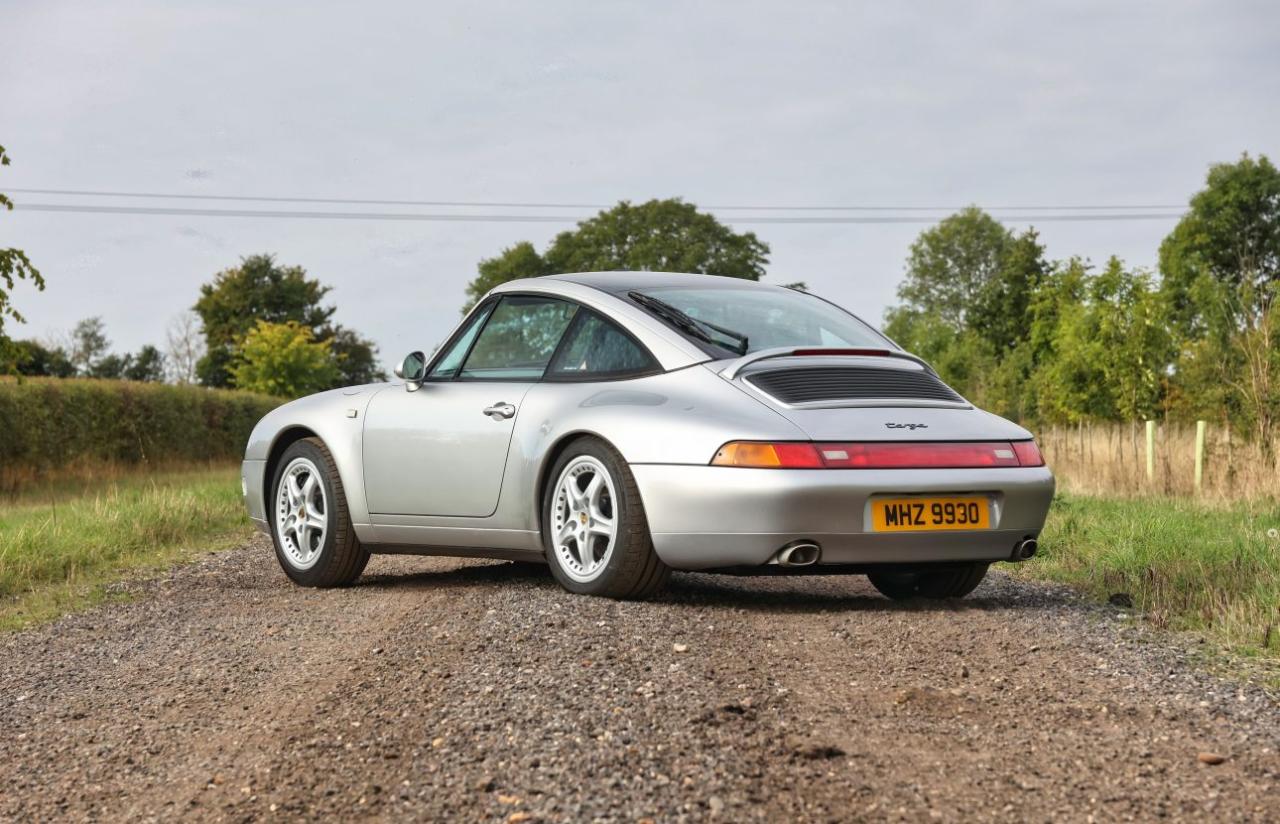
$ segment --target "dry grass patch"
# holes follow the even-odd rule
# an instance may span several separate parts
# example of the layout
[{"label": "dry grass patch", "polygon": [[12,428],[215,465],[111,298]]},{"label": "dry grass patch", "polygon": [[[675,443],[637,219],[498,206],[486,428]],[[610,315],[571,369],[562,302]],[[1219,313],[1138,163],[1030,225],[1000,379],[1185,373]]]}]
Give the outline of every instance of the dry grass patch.
[{"label": "dry grass patch", "polygon": [[1280,454],[1280,443],[1269,452],[1256,443],[1242,440],[1239,433],[1218,424],[1210,424],[1206,430],[1202,486],[1198,493],[1195,484],[1195,424],[1160,424],[1156,430],[1153,479],[1147,479],[1145,424],[1090,424],[1041,428],[1034,434],[1063,491],[1091,495],[1168,495],[1196,497],[1203,501],[1229,505],[1240,500],[1280,499],[1280,467],[1273,456]]}]

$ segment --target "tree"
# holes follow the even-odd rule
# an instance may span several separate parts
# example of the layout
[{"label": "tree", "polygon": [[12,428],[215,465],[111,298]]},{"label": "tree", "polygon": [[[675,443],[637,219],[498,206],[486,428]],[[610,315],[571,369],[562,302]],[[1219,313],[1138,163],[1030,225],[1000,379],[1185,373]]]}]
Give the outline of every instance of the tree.
[{"label": "tree", "polygon": [[947,218],[920,234],[909,251],[906,276],[898,292],[902,303],[886,312],[885,332],[904,347],[930,361],[944,379],[969,398],[1004,415],[1023,418],[1036,405],[1027,385],[1035,365],[1034,352],[1028,345],[1031,333],[1029,317],[1033,298],[1050,269],[1035,229],[1015,235],[981,210],[971,207]]},{"label": "tree", "polygon": [[1256,310],[1269,298],[1266,286],[1280,280],[1280,173],[1265,155],[1255,160],[1245,153],[1237,163],[1213,164],[1207,176],[1206,187],[1191,198],[1189,211],[1160,246],[1158,264],[1163,277],[1163,288],[1170,299],[1181,331],[1190,336],[1206,331],[1202,315],[1192,297],[1197,279],[1208,278],[1238,288],[1252,286],[1253,306],[1241,306],[1242,311]]},{"label": "tree", "polygon": [[84,347],[94,349],[94,353],[84,361],[86,365],[79,370],[79,374],[92,378],[114,380],[127,380],[143,382],[162,382],[164,378],[164,357],[154,345],[145,345],[135,354],[107,353],[107,344],[101,321],[97,318],[91,318],[77,325],[78,338]]},{"label": "tree", "polygon": [[192,311],[186,311],[176,316],[171,320],[166,332],[165,358],[170,379],[179,384],[193,384],[197,378],[197,366],[205,351],[200,325],[200,318]]},{"label": "tree", "polygon": [[897,293],[903,304],[914,312],[935,315],[957,331],[966,327],[968,314],[989,289],[990,282],[998,276],[1007,250],[1014,237],[1004,226],[977,207],[968,207],[922,232],[910,248],[905,278]]},{"label": "tree", "polygon": [[[102,371],[95,368],[100,360],[107,356],[110,346],[110,342],[106,335],[104,323],[100,317],[95,316],[79,321],[70,334],[68,350],[70,360],[75,367],[77,374],[98,377],[118,377],[118,374],[97,374]],[[108,365],[107,372],[111,371]]]},{"label": "tree", "polygon": [[1109,419],[1132,420],[1155,418],[1161,407],[1165,388],[1165,380],[1174,355],[1174,345],[1169,329],[1168,303],[1159,292],[1149,272],[1125,269],[1121,261],[1113,256],[1091,285],[1091,299],[1103,381],[1109,392]]},{"label": "tree", "polygon": [[122,372],[122,377],[128,380],[143,382],[163,382],[165,378],[165,357],[156,346],[148,344],[142,347],[136,355],[130,356]]},{"label": "tree", "polygon": [[1189,211],[1162,244],[1159,257],[1164,293],[1172,308],[1181,349],[1176,378],[1179,398],[1193,398],[1198,394],[1218,393],[1233,416],[1250,426],[1264,449],[1271,449],[1280,421],[1280,313],[1275,306],[1280,286],[1280,173],[1265,155],[1255,160],[1245,154],[1236,163],[1212,165],[1204,189],[1192,197]]},{"label": "tree", "polygon": [[231,366],[231,376],[236,388],[277,396],[293,398],[319,391],[334,385],[340,375],[332,350],[331,340],[317,341],[308,327],[296,321],[275,323],[259,320],[245,337]]},{"label": "tree", "polygon": [[346,386],[366,384],[386,380],[387,375],[377,364],[377,347],[371,342],[352,330],[336,324],[327,339],[331,342],[332,349],[339,372],[338,385]]},{"label": "tree", "polygon": [[1033,295],[1047,274],[1050,266],[1044,257],[1044,248],[1035,229],[1031,228],[1019,235],[1009,237],[1000,251],[995,272],[977,287],[966,315],[969,328],[973,330],[998,353],[1007,352],[1029,337],[1027,315]]},{"label": "tree", "polygon": [[330,290],[316,280],[308,279],[302,266],[277,266],[272,255],[262,254],[242,258],[239,266],[219,272],[212,283],[201,285],[201,296],[193,308],[202,320],[207,352],[198,362],[197,373],[202,383],[209,386],[224,387],[232,385],[231,366],[241,342],[257,323],[279,324],[294,322],[306,327],[314,334],[325,327],[336,309],[320,305],[321,301]]},{"label": "tree", "polygon": [[703,273],[757,280],[765,274],[770,248],[753,233],[736,233],[713,217],[678,199],[652,200],[633,206],[628,200],[579,223],[576,229],[560,233],[541,257],[530,243],[522,242],[505,250],[498,257],[480,261],[478,276],[467,286],[468,308],[494,286],[518,278],[569,272],[635,270]]},{"label": "tree", "polygon": [[[33,266],[27,256],[22,250],[14,248],[0,248],[0,371],[10,371],[13,367],[14,357],[4,330],[4,324],[7,317],[20,324],[26,320],[12,305],[10,295],[18,280],[27,280],[39,290],[45,289],[45,282],[39,271]],[[0,192],[0,210],[9,211],[13,209],[13,202]],[[3,146],[0,146],[0,166],[10,166],[10,160]]]},{"label": "tree", "polygon": [[[330,322],[336,308],[320,303],[331,289],[308,277],[304,268],[296,266],[279,267],[271,255],[256,255],[241,259],[241,266],[218,273],[213,282],[201,286],[201,296],[193,308],[203,323],[206,352],[197,359],[196,374],[202,383],[211,386],[233,386],[231,369],[242,342],[258,321],[274,324],[295,322],[307,328],[315,341],[330,341],[338,372],[329,388],[342,385],[369,383],[387,377],[377,365],[377,346],[354,331]],[[170,342],[171,358],[176,352],[180,361],[189,360],[191,349],[182,328],[170,327],[175,339]]]},{"label": "tree", "polygon": [[1162,406],[1167,372],[1173,355],[1172,339],[1169,333],[1167,304],[1147,271],[1126,269],[1120,259],[1112,257],[1102,272],[1094,275],[1083,262],[1075,258],[1046,283],[1043,293],[1036,296],[1037,310],[1045,310],[1038,318],[1033,340],[1042,349],[1035,377],[1041,417],[1069,422],[1088,420],[1134,420],[1154,417]]},{"label": "tree", "polygon": [[20,340],[12,342],[11,347],[14,367],[18,375],[66,378],[75,375],[75,369],[64,349],[58,346],[42,344],[32,340]]},{"label": "tree", "polygon": [[109,353],[94,361],[84,376],[98,379],[117,380],[124,379],[127,371],[132,363],[132,356],[128,354],[121,355],[114,353]]},{"label": "tree", "polygon": [[971,206],[922,232],[910,248],[905,279],[897,292],[902,303],[886,314],[887,325],[910,342],[905,330],[920,324],[912,318],[931,317],[929,325],[958,334],[971,330],[995,355],[1009,350],[1028,337],[1026,318],[1032,296],[1049,269],[1035,228],[1016,236],[984,212]]}]

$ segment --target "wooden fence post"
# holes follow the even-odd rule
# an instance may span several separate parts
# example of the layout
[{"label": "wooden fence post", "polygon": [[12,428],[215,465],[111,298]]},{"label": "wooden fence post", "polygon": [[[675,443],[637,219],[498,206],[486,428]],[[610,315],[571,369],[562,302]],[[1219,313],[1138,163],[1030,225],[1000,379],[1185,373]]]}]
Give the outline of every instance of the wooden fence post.
[{"label": "wooden fence post", "polygon": [[1155,461],[1154,457],[1156,424],[1156,420],[1146,420],[1146,475],[1149,483],[1153,482]]},{"label": "wooden fence post", "polygon": [[1195,464],[1194,475],[1195,489],[1197,494],[1201,493],[1202,485],[1205,445],[1206,425],[1206,421],[1198,420],[1196,424],[1195,453]]}]

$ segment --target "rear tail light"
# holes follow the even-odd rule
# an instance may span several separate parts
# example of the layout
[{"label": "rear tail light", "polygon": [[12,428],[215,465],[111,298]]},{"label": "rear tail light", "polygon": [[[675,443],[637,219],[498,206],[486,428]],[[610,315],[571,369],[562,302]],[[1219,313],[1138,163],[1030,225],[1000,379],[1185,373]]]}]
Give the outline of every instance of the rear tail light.
[{"label": "rear tail light", "polygon": [[1033,440],[1013,442],[1012,445],[1021,465],[1030,467],[1039,466],[1043,466],[1045,462],[1039,449]]},{"label": "rear tail light", "polygon": [[785,443],[731,442],[720,448],[711,461],[712,465],[763,468],[859,468],[863,469],[926,468],[964,468],[1042,466],[1044,462],[1033,441],[1013,442],[994,442],[914,443]]}]

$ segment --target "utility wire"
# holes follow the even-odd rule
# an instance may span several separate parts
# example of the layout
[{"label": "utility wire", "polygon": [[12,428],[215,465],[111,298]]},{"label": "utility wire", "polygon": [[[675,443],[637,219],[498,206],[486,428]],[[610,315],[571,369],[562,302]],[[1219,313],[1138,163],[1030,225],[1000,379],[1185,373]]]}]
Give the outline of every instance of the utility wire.
[{"label": "utility wire", "polygon": [[[368,199],[224,195],[181,193],[159,193],[41,188],[10,188],[5,191],[15,193],[95,197],[286,203],[305,203],[339,205],[370,205],[478,208],[518,208],[522,209],[569,208],[607,209],[617,204],[423,200]],[[881,206],[847,205],[814,206],[810,205],[708,205],[701,208],[722,211],[821,211],[888,212],[956,211],[965,207],[955,206]],[[994,211],[1139,211],[1143,210],[1184,209],[1182,204],[1158,205],[1051,205],[998,206],[982,207]]]},{"label": "utility wire", "polygon": [[[304,211],[155,207],[105,206],[41,203],[16,203],[15,210],[71,213],[259,218],[283,218],[374,221],[416,221],[498,223],[570,223],[588,219],[589,215],[504,214],[454,214],[432,213]],[[937,217],[915,216],[801,216],[795,217],[760,215],[748,215],[728,220],[732,223],[780,224],[924,224],[937,222]],[[1173,220],[1182,216],[1176,213],[1069,214],[1006,215],[998,219],[1013,222],[1087,222]]]}]

